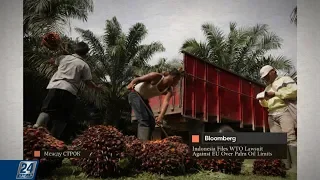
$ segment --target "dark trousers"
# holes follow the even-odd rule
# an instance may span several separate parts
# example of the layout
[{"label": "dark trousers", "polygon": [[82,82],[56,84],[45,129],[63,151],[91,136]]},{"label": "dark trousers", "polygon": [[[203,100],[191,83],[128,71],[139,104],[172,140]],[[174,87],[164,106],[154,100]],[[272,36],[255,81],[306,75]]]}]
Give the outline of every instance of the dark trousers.
[{"label": "dark trousers", "polygon": [[65,126],[61,126],[61,124],[65,124],[69,122],[69,120],[71,117],[73,109],[75,104],[76,98],[76,96],[69,92],[65,90],[57,89],[49,89],[48,93],[45,99],[44,99],[41,111],[42,112],[49,114],[50,118],[52,121],[52,128],[51,132],[54,137],[59,138]]},{"label": "dark trousers", "polygon": [[156,123],[155,122],[154,114],[153,114],[148,100],[143,99],[137,92],[130,92],[128,96],[129,104],[130,104],[138,122],[138,131],[137,135],[140,140],[151,140],[152,133],[155,128]]}]

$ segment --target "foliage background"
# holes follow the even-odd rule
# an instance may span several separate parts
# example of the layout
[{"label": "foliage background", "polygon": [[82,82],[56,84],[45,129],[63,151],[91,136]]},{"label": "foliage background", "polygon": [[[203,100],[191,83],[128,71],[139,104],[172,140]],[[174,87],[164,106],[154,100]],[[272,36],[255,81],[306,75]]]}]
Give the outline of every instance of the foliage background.
[{"label": "foliage background", "polygon": [[[91,31],[87,29],[75,28],[82,39],[90,45],[91,50],[87,60],[92,70],[94,81],[105,86],[105,92],[97,92],[82,85],[77,101],[73,116],[65,131],[63,139],[68,142],[89,125],[96,124],[113,124],[125,133],[132,133],[128,128],[131,123],[131,110],[127,102],[127,92],[125,87],[135,76],[139,76],[152,71],[163,72],[182,65],[182,59],[172,59],[160,58],[156,65],[151,66],[149,62],[157,52],[165,52],[166,50],[159,39],[154,39],[148,44],[141,43],[148,35],[147,27],[141,23],[134,23],[127,29],[123,29],[116,17],[106,18],[104,32],[101,37],[97,36]],[[70,19],[76,19],[87,22],[89,16],[94,10],[94,4],[92,0],[75,1],[71,0],[24,0],[24,18],[23,22],[24,44],[24,121],[35,122],[39,113],[42,102],[47,93],[46,86],[56,69],[45,62],[59,55],[40,46],[41,36],[50,31],[59,32],[64,40],[68,45],[68,52],[73,53],[73,47],[79,40],[67,36],[65,32],[70,30]],[[282,48],[282,39],[270,30],[269,26],[265,24],[258,24],[248,27],[241,27],[235,22],[230,22],[228,35],[213,23],[203,23],[201,30],[206,37],[206,41],[199,41],[191,36],[181,45],[181,49],[202,58],[207,61],[225,68],[257,81],[259,68],[266,64],[271,64],[285,73],[289,73],[293,67],[289,59],[284,56],[266,55],[272,50]],[[296,16],[297,10],[295,9],[292,15],[292,22],[296,23]]]}]

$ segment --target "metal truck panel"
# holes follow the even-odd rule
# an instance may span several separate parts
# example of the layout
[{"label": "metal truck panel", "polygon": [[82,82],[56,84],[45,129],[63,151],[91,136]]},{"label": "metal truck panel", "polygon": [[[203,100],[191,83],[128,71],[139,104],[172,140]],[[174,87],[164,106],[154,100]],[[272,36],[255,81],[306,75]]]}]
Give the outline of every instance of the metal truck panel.
[{"label": "metal truck panel", "polygon": [[[184,117],[200,120],[206,122],[214,122],[218,123],[225,122],[238,122],[241,127],[246,126],[251,126],[254,131],[256,127],[263,128],[264,130],[268,129],[267,114],[266,110],[260,106],[259,102],[255,99],[256,94],[264,90],[264,86],[258,83],[249,80],[236,74],[207,62],[204,61],[190,54],[184,52],[184,63],[185,76],[174,90],[174,96],[170,101],[169,107],[167,112],[166,119],[170,120],[170,115],[174,115],[180,114]],[[164,96],[156,97],[149,100],[151,106],[155,115],[159,113],[161,109],[161,104],[163,100]]]}]

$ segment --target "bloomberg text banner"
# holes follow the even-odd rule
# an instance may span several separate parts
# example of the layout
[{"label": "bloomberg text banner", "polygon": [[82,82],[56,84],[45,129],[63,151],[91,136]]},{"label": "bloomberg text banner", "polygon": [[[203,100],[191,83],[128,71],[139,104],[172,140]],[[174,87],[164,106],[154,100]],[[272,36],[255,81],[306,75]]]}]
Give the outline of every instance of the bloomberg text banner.
[{"label": "bloomberg text banner", "polygon": [[191,147],[192,156],[196,158],[220,158],[227,159],[227,158],[234,159],[232,158],[241,159],[285,159],[287,156],[287,137],[286,133],[256,133],[258,132],[250,133],[211,133],[205,132],[207,133],[191,134]]}]

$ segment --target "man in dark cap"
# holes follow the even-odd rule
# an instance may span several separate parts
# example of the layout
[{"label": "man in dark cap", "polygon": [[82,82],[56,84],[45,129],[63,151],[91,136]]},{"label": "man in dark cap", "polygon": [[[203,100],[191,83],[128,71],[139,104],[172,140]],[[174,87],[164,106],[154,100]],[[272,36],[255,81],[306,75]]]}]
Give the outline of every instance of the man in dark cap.
[{"label": "man in dark cap", "polygon": [[48,93],[43,103],[42,107],[41,112],[34,127],[46,126],[49,120],[53,120],[53,126],[51,132],[54,137],[59,138],[65,128],[73,110],[74,105],[76,100],[76,96],[80,87],[81,82],[83,82],[90,87],[101,91],[101,86],[96,85],[92,80],[92,76],[90,68],[88,64],[84,60],[84,59],[89,51],[89,46],[83,42],[78,42],[75,48],[75,54],[68,55],[62,56],[54,60],[50,60],[50,64],[58,66],[58,69],[51,79],[47,87]]}]

